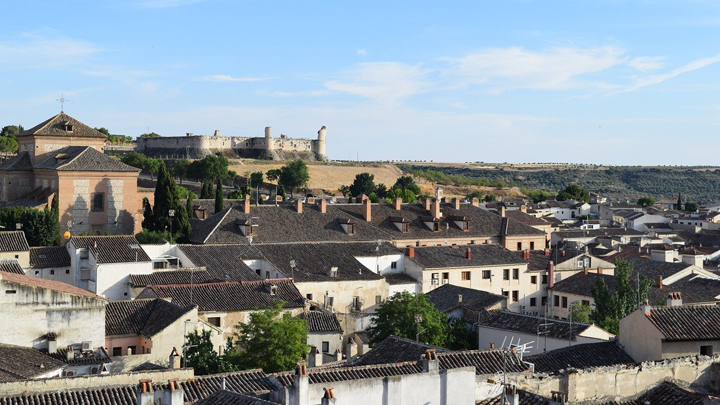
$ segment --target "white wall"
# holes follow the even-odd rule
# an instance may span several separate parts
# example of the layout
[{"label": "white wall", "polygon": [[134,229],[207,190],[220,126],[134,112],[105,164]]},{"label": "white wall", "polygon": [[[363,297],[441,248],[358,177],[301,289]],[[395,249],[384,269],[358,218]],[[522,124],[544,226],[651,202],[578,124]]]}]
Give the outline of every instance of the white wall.
[{"label": "white wall", "polygon": [[133,262],[131,263],[116,263],[100,264],[95,271],[96,293],[111,300],[131,300],[129,284],[129,275],[134,274],[153,274],[152,262]]},{"label": "white wall", "polygon": [[[489,349],[491,341],[497,347],[501,347],[504,340],[506,347],[513,338],[513,343],[517,343],[521,344],[530,343],[531,348],[526,351],[524,355],[530,355],[542,353],[545,349],[548,351],[565,347],[588,343],[597,343],[606,342],[606,340],[577,336],[576,340],[570,341],[563,339],[558,339],[550,337],[540,336],[536,334],[527,334],[514,331],[492,328],[478,325],[476,329],[478,333],[478,344],[480,349]],[[552,323],[552,318],[547,320]]]},{"label": "white wall", "polygon": [[[401,253],[381,256],[355,256],[356,259],[368,269],[376,274],[397,273],[404,273],[405,267],[405,256]],[[392,268],[392,263],[396,262],[396,268]]]}]

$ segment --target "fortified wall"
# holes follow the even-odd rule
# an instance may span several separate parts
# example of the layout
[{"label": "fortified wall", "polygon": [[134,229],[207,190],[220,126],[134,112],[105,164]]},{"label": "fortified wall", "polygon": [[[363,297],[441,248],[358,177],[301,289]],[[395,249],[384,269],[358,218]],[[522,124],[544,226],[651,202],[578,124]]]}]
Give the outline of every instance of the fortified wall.
[{"label": "fortified wall", "polygon": [[217,129],[213,135],[196,135],[189,132],[186,136],[172,137],[137,138],[136,151],[155,158],[172,159],[200,159],[207,155],[220,153],[226,156],[275,160],[299,159],[308,160],[327,160],[326,149],[326,129],[324,125],[318,132],[317,139],[288,138],[285,134],[276,139],[272,135],[271,127],[265,127],[265,137],[232,137],[222,136]]}]

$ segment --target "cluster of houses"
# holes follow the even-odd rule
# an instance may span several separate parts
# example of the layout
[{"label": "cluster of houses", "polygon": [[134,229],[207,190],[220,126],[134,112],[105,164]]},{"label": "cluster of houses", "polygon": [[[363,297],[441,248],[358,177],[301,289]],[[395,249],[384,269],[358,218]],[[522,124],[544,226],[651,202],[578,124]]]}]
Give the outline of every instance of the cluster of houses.
[{"label": "cluster of houses", "polygon": [[[720,205],[689,214],[661,205],[646,207],[608,202],[594,193],[590,202],[550,201],[534,205],[517,198],[494,203],[442,198],[442,193],[418,203],[374,203],[360,195],[355,203],[338,204],[316,197],[277,204],[254,205],[250,200],[232,201],[218,213],[198,202],[189,244],[142,244],[131,234],[137,223],[136,193],[116,181],[130,174],[96,149],[94,133],[63,113],[30,130],[19,156],[0,165],[0,193],[18,193],[17,205],[31,197],[37,206],[59,193],[63,217],[72,233],[61,247],[29,247],[24,231],[0,231],[0,323],[8,325],[0,334],[0,404],[368,404],[443,404],[664,403],[712,403],[720,392],[716,352],[720,349],[720,272]],[[309,351],[293,371],[270,374],[257,370],[196,377],[181,361],[188,333],[207,330],[217,351],[222,354],[226,340],[259,309],[282,301],[284,312],[307,321]],[[450,318],[461,318],[478,334],[478,350],[455,351],[393,336],[370,348],[367,331],[377,307],[400,291],[423,295]],[[594,306],[592,288],[601,278],[612,292],[616,289],[615,264],[618,257],[632,264],[631,286],[646,278],[652,281],[647,300],[620,322],[618,337],[597,326],[572,320],[572,305]],[[74,188],[64,191],[63,168],[72,173]],[[9,183],[27,178],[27,195]],[[58,178],[43,181],[52,160]],[[93,141],[84,150],[77,149],[85,136]],[[85,175],[90,176],[94,194],[82,182]],[[659,402],[659,398],[676,398],[676,402]]]}]

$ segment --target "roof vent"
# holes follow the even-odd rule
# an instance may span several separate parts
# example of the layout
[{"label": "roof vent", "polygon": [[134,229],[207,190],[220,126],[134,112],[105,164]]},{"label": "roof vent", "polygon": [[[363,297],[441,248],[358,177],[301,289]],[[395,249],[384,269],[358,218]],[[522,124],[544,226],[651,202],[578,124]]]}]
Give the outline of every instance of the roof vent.
[{"label": "roof vent", "polygon": [[275,296],[277,293],[277,285],[270,285],[269,290],[271,296]]},{"label": "roof vent", "polygon": [[328,273],[329,277],[337,277],[337,275],[338,267],[331,267],[331,268]]}]

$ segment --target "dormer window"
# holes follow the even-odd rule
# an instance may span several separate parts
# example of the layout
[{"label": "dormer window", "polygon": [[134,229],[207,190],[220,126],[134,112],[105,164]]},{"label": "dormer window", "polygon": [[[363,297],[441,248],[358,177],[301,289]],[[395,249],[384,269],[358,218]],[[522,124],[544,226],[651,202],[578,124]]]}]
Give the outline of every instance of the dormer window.
[{"label": "dormer window", "polygon": [[71,122],[67,121],[63,123],[64,130],[67,132],[73,132],[73,125]]},{"label": "dormer window", "polygon": [[389,217],[389,219],[398,229],[400,231],[403,233],[409,233],[409,228],[410,220],[400,217]]},{"label": "dormer window", "polygon": [[431,217],[429,216],[423,216],[419,218],[423,221],[423,222],[428,228],[429,229],[434,232],[439,232],[440,230],[440,219]]},{"label": "dormer window", "polygon": [[328,272],[328,276],[333,278],[337,277],[337,275],[338,267],[331,267],[331,268]]},{"label": "dormer window", "polygon": [[341,226],[347,235],[354,235],[355,233],[355,224],[356,223],[351,220],[347,219],[339,219],[338,222]]},{"label": "dormer window", "polygon": [[456,226],[464,232],[469,232],[469,222],[470,222],[468,218],[463,216],[450,216],[448,219],[453,222]]},{"label": "dormer window", "polygon": [[257,232],[258,224],[253,224],[248,220],[238,220],[236,224],[237,224],[238,228],[244,236],[248,237],[249,236],[256,236]]}]

